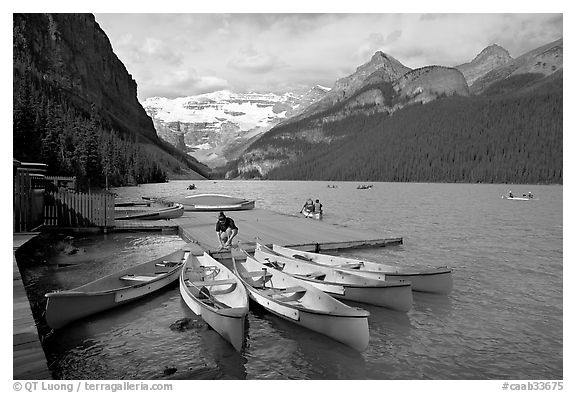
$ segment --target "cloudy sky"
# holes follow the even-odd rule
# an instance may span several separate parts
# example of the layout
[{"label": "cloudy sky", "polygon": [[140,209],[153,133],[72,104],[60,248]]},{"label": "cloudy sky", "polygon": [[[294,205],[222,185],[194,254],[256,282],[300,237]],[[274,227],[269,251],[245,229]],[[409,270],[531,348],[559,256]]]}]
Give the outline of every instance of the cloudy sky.
[{"label": "cloudy sky", "polygon": [[253,14],[146,14],[96,13],[96,19],[109,38],[115,52],[138,83],[138,93],[140,101],[152,96],[179,97],[227,89],[237,92],[283,92],[319,84],[331,87],[336,79],[351,74],[360,65],[368,61],[375,51],[380,50],[392,56],[408,67],[415,68],[434,64],[453,66],[471,61],[484,47],[495,43],[507,49],[513,58],[563,36],[563,14],[352,14],[348,13],[322,14],[305,13]]}]

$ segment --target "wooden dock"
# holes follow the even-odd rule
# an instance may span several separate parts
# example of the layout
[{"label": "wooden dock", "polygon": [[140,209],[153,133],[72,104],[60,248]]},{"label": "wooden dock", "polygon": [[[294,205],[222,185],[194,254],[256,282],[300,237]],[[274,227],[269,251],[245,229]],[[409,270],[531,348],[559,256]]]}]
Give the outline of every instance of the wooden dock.
[{"label": "wooden dock", "polygon": [[30,380],[51,379],[52,377],[49,371],[45,354],[39,340],[38,331],[31,310],[29,300],[26,293],[14,254],[17,249],[27,241],[37,235],[33,233],[27,234],[14,234],[13,239],[13,380]]},{"label": "wooden dock", "polygon": [[[347,227],[330,224],[320,221],[297,216],[288,215],[261,209],[229,212],[225,214],[234,220],[240,231],[233,242],[248,250],[252,251],[257,241],[268,245],[275,244],[312,251],[331,250],[364,247],[381,247],[402,244],[402,237],[377,237],[374,233]],[[180,236],[189,242],[194,243],[214,255],[219,253],[220,247],[215,229],[218,212],[185,212],[182,217],[170,220],[173,224],[178,224]]]}]

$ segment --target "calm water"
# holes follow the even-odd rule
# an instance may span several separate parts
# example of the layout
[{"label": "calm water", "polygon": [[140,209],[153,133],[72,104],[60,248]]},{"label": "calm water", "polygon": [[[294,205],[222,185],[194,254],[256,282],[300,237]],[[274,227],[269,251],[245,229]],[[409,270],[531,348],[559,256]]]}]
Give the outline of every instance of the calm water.
[{"label": "calm water", "polygon": [[[196,181],[199,190],[186,192],[187,180],[113,190],[121,197],[160,196],[175,197],[196,193],[223,193],[257,200],[257,206],[289,214],[297,213],[307,197],[320,198],[325,208],[325,222],[371,230],[376,237],[403,236],[404,246],[358,250],[346,254],[401,265],[448,265],[454,268],[454,291],[448,296],[415,293],[413,310],[405,314],[371,306],[361,306],[370,311],[370,346],[365,352],[359,353],[320,335],[295,326],[260,309],[251,310],[248,318],[247,347],[243,353],[238,353],[187,309],[176,286],[149,298],[73,324],[49,336],[44,345],[56,377],[68,379],[141,379],[166,378],[163,372],[168,366],[178,368],[171,378],[185,379],[562,379],[563,257],[562,186],[373,183],[372,190],[356,190],[357,183],[337,182],[338,188],[327,188],[327,182]],[[67,258],[79,264],[67,267],[45,265],[28,268],[24,278],[38,300],[43,292],[55,288],[70,288],[113,270],[170,252],[184,244],[177,236],[136,233],[77,237],[70,242],[81,251]],[[510,189],[517,193],[532,192],[538,200],[526,202],[507,201],[499,197]],[[181,318],[193,318],[188,328],[182,331],[171,330],[170,325]]]}]

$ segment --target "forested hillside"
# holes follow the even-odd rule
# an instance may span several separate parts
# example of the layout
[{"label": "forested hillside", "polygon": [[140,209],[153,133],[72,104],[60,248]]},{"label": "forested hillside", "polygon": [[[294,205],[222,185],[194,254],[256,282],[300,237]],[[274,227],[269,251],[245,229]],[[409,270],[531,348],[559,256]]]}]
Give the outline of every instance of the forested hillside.
[{"label": "forested hillside", "polygon": [[[103,123],[94,109],[88,114],[79,111],[72,105],[53,87],[39,79],[29,72],[22,73],[15,69],[13,120],[13,156],[23,161],[42,162],[48,164],[48,174],[76,176],[83,190],[95,186],[120,186],[130,184],[153,182],[162,182],[167,180],[167,170],[177,173],[183,165],[177,159],[159,151],[157,147],[149,143],[141,143],[136,136],[113,131]],[[170,150],[176,149],[166,146]]]},{"label": "forested hillside", "polygon": [[136,83],[113,52],[107,37],[90,14],[13,14],[13,157],[18,160],[48,163],[48,174],[77,176],[79,187],[86,189],[108,185],[114,186],[150,182],[160,182],[180,173],[200,178],[208,172],[207,168],[190,157],[158,139],[151,120],[138,102],[136,96]]},{"label": "forested hillside", "polygon": [[510,183],[563,183],[562,156],[562,127],[563,121],[562,70],[547,78],[534,82],[534,78],[520,76],[497,83],[483,96],[463,97],[445,97],[424,105],[418,104],[409,106],[390,115],[383,113],[350,116],[339,121],[326,122],[320,126],[324,141],[313,141],[303,138],[287,139],[285,135],[298,135],[299,130],[310,126],[305,120],[274,129],[254,144],[254,148],[265,148],[271,156],[284,154],[283,145],[290,146],[290,150],[300,152],[298,159],[269,172],[267,178],[272,179],[398,181]]}]

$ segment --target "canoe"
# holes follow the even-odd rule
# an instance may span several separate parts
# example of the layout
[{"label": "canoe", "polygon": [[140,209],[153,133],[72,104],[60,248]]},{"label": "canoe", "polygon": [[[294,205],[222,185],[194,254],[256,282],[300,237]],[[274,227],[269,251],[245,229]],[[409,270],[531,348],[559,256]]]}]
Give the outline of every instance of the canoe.
[{"label": "canoe", "polygon": [[413,300],[411,284],[407,282],[387,280],[383,273],[380,278],[375,275],[361,272],[342,270],[308,261],[290,258],[279,254],[264,245],[257,243],[253,258],[265,265],[282,271],[307,282],[312,285],[335,298],[369,304],[388,308],[402,312],[408,312],[412,307]]},{"label": "canoe", "polygon": [[176,204],[173,206],[169,207],[158,210],[115,210],[115,220],[128,220],[132,219],[149,220],[153,220],[168,219],[177,218],[182,216],[184,211],[184,206],[180,204]]},{"label": "canoe", "polygon": [[124,207],[143,206],[150,207],[151,202],[150,201],[142,202],[137,201],[135,202],[119,202],[115,203],[114,207]]},{"label": "canoe", "polygon": [[322,219],[323,213],[321,212],[311,212],[304,210],[303,209],[301,213],[307,218],[311,218],[319,220]]},{"label": "canoe", "polygon": [[387,280],[398,280],[410,282],[414,291],[442,294],[449,294],[453,288],[452,269],[447,267],[417,268],[406,268],[382,264],[381,263],[316,253],[301,251],[284,247],[273,245],[273,251],[285,256],[311,261],[320,264],[335,267],[349,271],[356,271],[365,272],[376,275],[384,274]]},{"label": "canoe", "polygon": [[226,211],[249,210],[255,208],[255,200],[250,201],[240,198],[235,198],[230,196],[218,194],[198,194],[196,195],[191,195],[176,201],[184,206],[184,211]]},{"label": "canoe", "polygon": [[503,194],[502,199],[504,199],[518,201],[527,201],[534,200],[534,198],[524,197],[514,197],[504,196]]},{"label": "canoe", "polygon": [[168,255],[106,276],[76,288],[69,290],[54,292],[44,294],[47,299],[45,318],[49,327],[57,329],[71,322],[126,303],[141,298],[169,285],[177,280],[189,252],[182,249]]},{"label": "canoe", "polygon": [[244,333],[245,319],[249,309],[247,292],[241,281],[230,270],[206,253],[200,257],[190,256],[181,272],[179,281],[180,293],[187,306],[197,315],[201,316],[204,321],[224,338],[233,345],[236,350],[241,351],[244,341]]},{"label": "canoe", "polygon": [[366,350],[369,341],[368,312],[362,309],[348,306],[304,281],[295,278],[281,271],[267,268],[242,250],[247,259],[242,261],[232,258],[235,273],[244,284],[251,299],[275,315],[301,326],[327,336],[359,351]]}]

